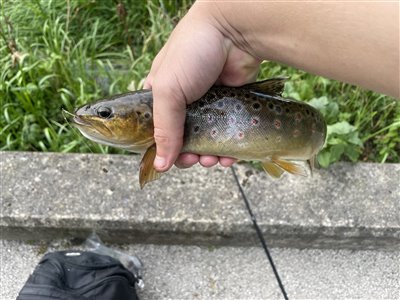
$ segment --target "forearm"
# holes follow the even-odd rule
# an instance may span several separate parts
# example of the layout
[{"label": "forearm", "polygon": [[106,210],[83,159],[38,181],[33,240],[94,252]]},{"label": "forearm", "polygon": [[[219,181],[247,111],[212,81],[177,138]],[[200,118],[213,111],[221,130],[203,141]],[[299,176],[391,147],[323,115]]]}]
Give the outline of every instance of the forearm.
[{"label": "forearm", "polygon": [[202,10],[210,12],[208,5],[215,6],[212,10],[214,18],[223,33],[234,41],[240,48],[259,58],[276,61],[302,69],[312,73],[355,84],[399,98],[399,3],[369,2],[358,3],[352,2],[249,2],[243,5],[243,1],[235,3],[218,1],[210,3],[201,1],[196,3],[194,9]]}]

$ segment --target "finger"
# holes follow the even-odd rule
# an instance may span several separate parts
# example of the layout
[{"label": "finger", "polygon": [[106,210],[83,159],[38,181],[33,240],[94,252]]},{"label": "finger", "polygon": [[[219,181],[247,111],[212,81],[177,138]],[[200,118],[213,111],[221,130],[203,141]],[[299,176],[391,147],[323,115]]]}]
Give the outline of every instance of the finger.
[{"label": "finger", "polygon": [[[168,170],[173,164],[177,158],[182,146],[183,136],[183,132],[186,108],[186,102],[185,97],[176,82],[163,81],[165,82],[153,81],[153,92],[154,102],[153,106],[154,122],[154,137],[157,147],[157,154],[154,162],[154,166],[157,171],[164,172]],[[161,80],[158,76],[156,80]]]},{"label": "finger", "polygon": [[220,157],[219,160],[219,164],[224,167],[229,167],[233,165],[236,161],[237,160],[229,157]]},{"label": "finger", "polygon": [[177,167],[182,169],[191,167],[199,162],[199,155],[194,154],[190,153],[183,153],[179,155],[177,160],[176,160],[175,164]]},{"label": "finger", "polygon": [[218,162],[218,158],[219,157],[215,156],[202,155],[201,157],[200,155],[199,163],[204,167],[210,167],[215,166]]},{"label": "finger", "polygon": [[148,74],[144,83],[144,89],[150,89],[152,86],[153,77],[154,77],[158,70],[165,56],[166,51],[167,53],[168,43],[164,45],[160,51],[156,56],[153,61],[149,74]]}]

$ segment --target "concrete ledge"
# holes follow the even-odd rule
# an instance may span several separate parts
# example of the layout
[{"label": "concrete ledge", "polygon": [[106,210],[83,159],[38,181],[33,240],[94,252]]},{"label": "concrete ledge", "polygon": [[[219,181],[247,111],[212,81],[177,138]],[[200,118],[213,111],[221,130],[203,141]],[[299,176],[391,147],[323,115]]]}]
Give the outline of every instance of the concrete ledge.
[{"label": "concrete ledge", "polygon": [[[85,238],[90,231],[94,229],[99,232],[104,240],[117,243],[221,244],[226,245],[253,245],[258,243],[248,215],[230,170],[220,168],[206,169],[197,167],[186,170],[173,170],[156,182],[150,183],[142,192],[138,186],[138,166],[139,160],[138,156],[7,152],[1,152],[1,204],[0,227],[4,239],[43,240],[57,238]],[[318,170],[313,177],[303,178],[286,175],[280,180],[272,180],[262,173],[242,165],[237,166],[239,176],[268,242],[272,246],[307,248],[400,249],[400,165],[390,164],[353,164],[340,163],[327,170]]]}]

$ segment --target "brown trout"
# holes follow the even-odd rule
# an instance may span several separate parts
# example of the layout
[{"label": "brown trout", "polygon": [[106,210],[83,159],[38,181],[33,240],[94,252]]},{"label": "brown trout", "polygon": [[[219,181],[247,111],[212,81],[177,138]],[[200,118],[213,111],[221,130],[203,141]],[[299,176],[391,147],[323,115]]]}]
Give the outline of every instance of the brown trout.
[{"label": "brown trout", "polygon": [[[277,179],[286,171],[298,175],[306,175],[305,169],[291,161],[307,161],[313,170],[316,156],[323,145],[326,137],[326,124],[319,111],[306,103],[282,98],[281,94],[283,90],[285,78],[274,78],[237,87],[214,86],[197,101],[187,106],[184,134],[184,143],[181,152],[188,152],[204,155],[226,156],[241,160],[252,160],[260,161],[265,171]],[[96,142],[121,148],[138,153],[144,153],[140,167],[139,179],[141,188],[148,182],[159,178],[161,174],[152,167],[156,151],[153,135],[154,131],[152,113],[153,99],[151,90],[141,90],[119,95],[80,107],[74,113],[73,122],[84,136]]]}]

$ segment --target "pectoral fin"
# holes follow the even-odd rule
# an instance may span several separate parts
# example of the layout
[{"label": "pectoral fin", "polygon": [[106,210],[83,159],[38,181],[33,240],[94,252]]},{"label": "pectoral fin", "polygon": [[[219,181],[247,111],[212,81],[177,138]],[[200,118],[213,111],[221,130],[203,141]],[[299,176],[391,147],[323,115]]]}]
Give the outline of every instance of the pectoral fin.
[{"label": "pectoral fin", "polygon": [[139,179],[140,187],[142,190],[144,186],[149,182],[156,180],[160,178],[162,173],[159,172],[154,169],[153,165],[156,154],[156,146],[154,143],[152,146],[147,149],[141,161],[140,166]]},{"label": "pectoral fin", "polygon": [[267,173],[274,178],[280,178],[282,175],[284,171],[283,169],[279,167],[275,164],[269,161],[265,162],[262,162],[263,169],[264,169],[266,173]]},{"label": "pectoral fin", "polygon": [[307,173],[303,167],[292,162],[284,160],[277,158],[273,158],[270,160],[284,170],[292,174],[297,175],[303,176],[307,176]]},{"label": "pectoral fin", "polygon": [[312,176],[314,170],[317,165],[316,155],[314,155],[308,160],[307,160],[310,170]]}]

